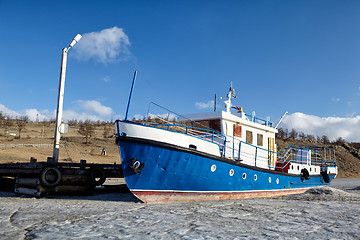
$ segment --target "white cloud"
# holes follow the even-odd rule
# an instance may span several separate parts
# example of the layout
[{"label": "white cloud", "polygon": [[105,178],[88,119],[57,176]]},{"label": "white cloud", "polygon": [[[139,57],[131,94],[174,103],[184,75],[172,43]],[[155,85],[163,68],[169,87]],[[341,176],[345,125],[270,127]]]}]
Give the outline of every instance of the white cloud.
[{"label": "white cloud", "polygon": [[[40,112],[36,109],[26,109],[24,115],[28,116],[30,121],[42,121],[46,119],[55,118],[55,116],[54,114],[50,114],[49,111],[45,110],[44,110]],[[53,115],[52,117],[50,116]]]},{"label": "white cloud", "polygon": [[157,114],[153,114],[149,113],[147,117],[146,115],[146,118],[150,117],[153,118],[160,119],[164,120],[164,122],[168,120],[171,121],[175,121],[173,120],[177,121],[177,119],[178,119],[176,115],[172,113],[168,114],[169,113]]},{"label": "white cloud", "polygon": [[109,82],[110,80],[110,78],[108,77],[104,77],[102,80],[105,82]]},{"label": "white cloud", "polygon": [[143,120],[144,118],[144,116],[140,114],[136,114],[132,117],[138,120]]},{"label": "white cloud", "polygon": [[5,115],[7,115],[11,117],[16,117],[21,116],[21,114],[15,111],[11,110],[4,106],[5,105],[0,104],[0,112],[1,112]]},{"label": "white cloud", "polygon": [[71,110],[67,110],[63,112],[63,118],[65,122],[71,120],[83,120],[81,121],[88,120],[94,121],[101,120],[105,120],[96,115],[85,112],[78,113],[78,112]]},{"label": "white cloud", "polygon": [[334,102],[339,102],[340,100],[340,98],[332,98],[331,100]]},{"label": "white cloud", "polygon": [[94,100],[88,100],[86,101],[82,100],[78,100],[77,103],[83,111],[91,113],[95,113],[101,116],[102,117],[110,117],[113,113],[113,112],[112,108],[103,105],[99,102]]},{"label": "white cloud", "polygon": [[212,100],[205,103],[203,102],[197,102],[195,103],[195,107],[199,109],[210,109],[214,107],[214,100]]},{"label": "white cloud", "polygon": [[34,121],[39,120],[39,121],[48,120],[52,118],[55,118],[55,112],[53,113],[51,113],[47,110],[38,111],[37,109],[26,109],[19,112],[9,109],[3,105],[1,103],[0,105],[0,112],[1,112],[5,115],[7,115],[11,117],[12,118],[14,118],[22,116],[28,116],[30,121]]},{"label": "white cloud", "polygon": [[122,28],[114,27],[112,28],[104,29],[98,32],[92,32],[83,34],[82,38],[74,47],[75,54],[76,58],[82,61],[93,60],[104,64],[111,63],[115,62],[119,60],[127,60],[130,54],[129,48],[130,44],[129,38],[124,32]]},{"label": "white cloud", "polygon": [[319,117],[317,116],[304,114],[304,113],[297,112],[287,116],[282,123],[280,127],[290,129],[294,128],[299,132],[303,132],[306,134],[312,134],[318,136],[322,136],[324,135],[328,137],[332,140],[335,140],[339,137],[341,137],[347,141],[352,142],[360,142],[360,116],[356,116],[343,118],[339,117]]},{"label": "white cloud", "polygon": [[[82,100],[77,100],[75,106],[75,110],[69,109],[63,111],[63,120],[66,121],[77,119],[75,120],[90,120],[94,121],[101,120],[108,120],[121,119],[124,117],[121,115],[114,115],[114,111],[109,107],[103,105],[99,102],[94,100],[90,100],[86,101]],[[28,116],[30,121],[34,121],[38,120],[41,121],[55,119],[56,115],[56,110],[51,111],[47,110],[39,110],[34,108],[30,109],[26,109],[19,112],[9,109],[0,103],[0,112],[13,118],[21,116]]]},{"label": "white cloud", "polygon": [[125,118],[125,116],[121,114],[117,114],[116,116],[115,114],[111,120],[119,120],[120,119],[121,120]]}]

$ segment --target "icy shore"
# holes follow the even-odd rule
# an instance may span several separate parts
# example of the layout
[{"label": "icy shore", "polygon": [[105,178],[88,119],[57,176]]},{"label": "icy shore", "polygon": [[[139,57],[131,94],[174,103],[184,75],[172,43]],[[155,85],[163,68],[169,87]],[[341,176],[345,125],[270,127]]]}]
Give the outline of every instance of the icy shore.
[{"label": "icy shore", "polygon": [[0,192],[0,239],[125,239],[225,239],[360,239],[360,179],[337,179],[328,187],[318,188],[310,190],[303,194],[277,198],[265,198],[210,202],[188,203],[146,204],[138,202],[130,193],[104,193],[86,197],[60,197],[48,199],[40,199],[18,196],[9,192]]}]

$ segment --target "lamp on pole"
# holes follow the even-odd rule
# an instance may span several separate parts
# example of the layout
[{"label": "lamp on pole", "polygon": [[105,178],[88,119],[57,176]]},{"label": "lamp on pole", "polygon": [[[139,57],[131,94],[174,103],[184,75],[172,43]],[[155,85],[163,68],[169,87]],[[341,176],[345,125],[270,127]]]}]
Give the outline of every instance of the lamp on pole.
[{"label": "lamp on pole", "polygon": [[77,34],[73,39],[68,48],[63,48],[62,51],[62,56],[61,67],[59,85],[58,98],[57,107],[56,118],[55,129],[54,144],[53,153],[53,157],[49,159],[48,157],[48,161],[55,163],[59,162],[58,161],[59,153],[60,139],[61,135],[60,128],[62,123],[63,103],[64,93],[65,75],[66,71],[67,55],[68,51],[83,37],[79,34]]}]

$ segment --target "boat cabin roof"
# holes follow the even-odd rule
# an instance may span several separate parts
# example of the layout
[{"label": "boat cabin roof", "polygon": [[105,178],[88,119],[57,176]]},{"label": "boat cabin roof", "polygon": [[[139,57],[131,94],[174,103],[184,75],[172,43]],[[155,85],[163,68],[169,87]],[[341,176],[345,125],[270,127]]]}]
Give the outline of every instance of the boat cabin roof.
[{"label": "boat cabin roof", "polygon": [[270,123],[264,120],[256,118],[251,118],[251,116],[247,116],[246,114],[242,112],[240,113],[236,113],[236,114],[223,111],[217,111],[215,112],[197,113],[193,114],[189,114],[183,115],[183,119],[180,119],[180,121],[184,121],[188,120],[195,121],[214,120],[218,119],[236,124],[242,125],[268,132],[274,133],[274,134],[278,132],[277,129],[272,127]]}]

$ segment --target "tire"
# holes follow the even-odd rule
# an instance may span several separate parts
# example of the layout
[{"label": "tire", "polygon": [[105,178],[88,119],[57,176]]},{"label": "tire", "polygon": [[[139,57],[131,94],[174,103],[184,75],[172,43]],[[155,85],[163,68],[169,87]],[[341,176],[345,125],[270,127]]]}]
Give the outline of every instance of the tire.
[{"label": "tire", "polygon": [[305,180],[309,180],[310,179],[310,175],[307,169],[305,168],[301,170],[301,177],[305,179]]},{"label": "tire", "polygon": [[321,173],[321,177],[322,176],[325,183],[329,183],[330,181],[329,175],[328,175],[326,171],[322,171]]},{"label": "tire", "polygon": [[56,186],[60,183],[62,179],[62,175],[60,171],[57,167],[48,167],[44,169],[41,174],[41,182],[44,187],[52,188]]},{"label": "tire", "polygon": [[92,184],[96,186],[100,186],[101,185],[105,182],[106,178],[106,177],[105,173],[103,169],[99,167],[94,167],[96,168],[91,168],[89,172],[89,179],[91,183]]}]

